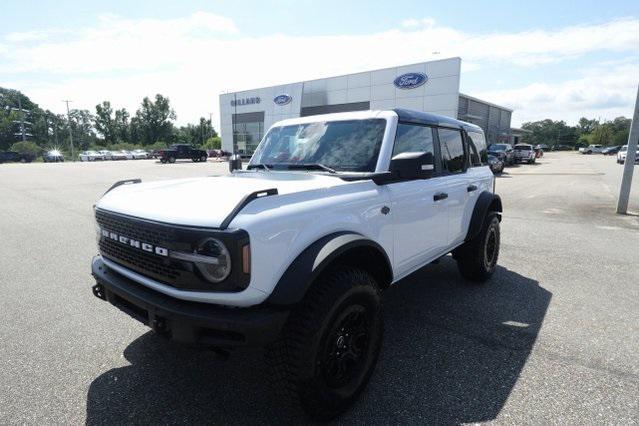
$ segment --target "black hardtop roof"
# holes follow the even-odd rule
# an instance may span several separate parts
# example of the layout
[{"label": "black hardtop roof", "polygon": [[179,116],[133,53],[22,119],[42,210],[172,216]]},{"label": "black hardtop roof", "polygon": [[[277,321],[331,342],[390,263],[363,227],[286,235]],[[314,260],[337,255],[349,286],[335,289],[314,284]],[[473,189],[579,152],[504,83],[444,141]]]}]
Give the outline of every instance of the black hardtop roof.
[{"label": "black hardtop roof", "polygon": [[415,110],[400,108],[396,108],[392,110],[399,116],[399,121],[403,122],[427,125],[450,127],[460,129],[464,129],[468,131],[478,131],[483,133],[483,130],[479,126],[445,116]]}]

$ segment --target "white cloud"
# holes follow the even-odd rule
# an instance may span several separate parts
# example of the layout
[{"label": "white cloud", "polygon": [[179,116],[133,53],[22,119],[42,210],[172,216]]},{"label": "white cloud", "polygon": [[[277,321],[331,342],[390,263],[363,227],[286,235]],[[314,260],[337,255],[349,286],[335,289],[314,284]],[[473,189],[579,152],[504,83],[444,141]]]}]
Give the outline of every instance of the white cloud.
[{"label": "white cloud", "polygon": [[579,77],[572,80],[559,83],[535,83],[519,88],[478,92],[472,94],[512,108],[515,112],[513,125],[517,126],[526,121],[534,121],[547,118],[562,119],[571,124],[576,123],[580,117],[599,118],[609,119],[623,115],[631,118],[639,80],[639,62],[632,64],[618,64],[613,68],[606,66],[599,66],[589,70]]},{"label": "white cloud", "polygon": [[[55,111],[62,111],[61,98],[73,98],[75,107],[93,109],[98,102],[109,98],[115,106],[136,110],[143,95],[163,94],[170,97],[182,124],[212,112],[217,116],[219,92],[250,88],[423,61],[432,57],[432,52],[441,52],[436,58],[462,56],[464,72],[489,67],[517,68],[571,59],[595,52],[620,52],[627,55],[639,53],[639,19],[623,19],[595,25],[573,26],[554,31],[528,31],[508,33],[472,34],[453,28],[435,25],[433,19],[406,20],[401,28],[367,35],[291,36],[283,34],[255,37],[244,36],[231,19],[211,13],[199,12],[185,17],[172,19],[128,19],[111,15],[101,17],[96,26],[74,32],[38,31],[32,33],[47,37],[9,36],[0,47],[0,80],[12,80],[38,103]],[[552,103],[552,93],[564,86],[547,84],[542,87],[532,85],[511,93],[533,101],[535,92],[547,93],[546,99]],[[528,102],[519,102],[515,117],[536,115]],[[511,104],[505,92],[485,92],[488,100]],[[597,108],[587,102],[600,102],[603,98],[587,95],[578,104],[586,108]],[[558,109],[558,117],[564,117],[567,112]]]},{"label": "white cloud", "polygon": [[419,19],[411,18],[403,21],[402,22],[402,26],[408,28],[413,28],[421,26],[430,27],[434,26],[436,21],[432,18],[427,18]]}]

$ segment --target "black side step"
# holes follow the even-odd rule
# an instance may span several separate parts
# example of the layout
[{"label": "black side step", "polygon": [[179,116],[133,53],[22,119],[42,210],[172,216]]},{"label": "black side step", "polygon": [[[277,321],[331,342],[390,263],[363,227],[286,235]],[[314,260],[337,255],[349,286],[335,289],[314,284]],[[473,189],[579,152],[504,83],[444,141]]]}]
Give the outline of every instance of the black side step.
[{"label": "black side step", "polygon": [[114,183],[103,195],[105,195],[112,190],[117,187],[126,184],[134,184],[141,183],[141,179],[139,178],[135,178],[137,179],[131,179],[121,180]]},{"label": "black side step", "polygon": [[239,214],[242,209],[252,201],[258,198],[266,196],[277,195],[278,193],[277,187],[268,189],[256,191],[245,196],[235,207],[223,221],[220,226],[219,229],[223,230],[228,228],[229,225],[235,217]]}]

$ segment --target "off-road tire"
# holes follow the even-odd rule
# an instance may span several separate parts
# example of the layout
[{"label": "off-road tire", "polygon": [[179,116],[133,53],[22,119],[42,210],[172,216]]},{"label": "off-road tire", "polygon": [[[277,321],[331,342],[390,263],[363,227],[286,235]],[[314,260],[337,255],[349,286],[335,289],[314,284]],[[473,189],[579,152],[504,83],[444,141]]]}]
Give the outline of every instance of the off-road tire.
[{"label": "off-road tire", "polygon": [[206,162],[207,158],[207,156],[202,155],[199,160],[201,161],[199,162]]},{"label": "off-road tire", "polygon": [[163,158],[161,158],[160,161],[162,164],[166,164],[167,163],[167,159]]},{"label": "off-road tire", "polygon": [[[363,269],[342,266],[331,270],[319,277],[309,290],[301,304],[292,312],[278,340],[267,348],[266,358],[275,392],[297,412],[301,410],[313,419],[330,420],[347,409],[357,398],[368,382],[376,364],[383,336],[383,323],[380,294],[374,278]],[[347,366],[344,372],[338,366]]]},{"label": "off-road tire", "polygon": [[495,271],[498,259],[500,242],[500,225],[498,216],[494,213],[489,213],[486,217],[479,234],[456,250],[455,257],[461,275],[468,280],[480,283],[487,281]]},{"label": "off-road tire", "polygon": [[168,156],[168,162],[172,164],[175,163],[176,159],[174,156],[170,156],[169,158]]}]

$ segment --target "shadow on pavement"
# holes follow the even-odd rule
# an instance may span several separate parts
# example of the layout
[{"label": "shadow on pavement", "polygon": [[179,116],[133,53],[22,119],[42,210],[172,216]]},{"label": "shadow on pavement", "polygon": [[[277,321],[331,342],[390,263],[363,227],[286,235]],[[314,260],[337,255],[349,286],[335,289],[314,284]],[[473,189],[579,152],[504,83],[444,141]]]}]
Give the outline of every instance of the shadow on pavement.
[{"label": "shadow on pavement", "polygon": [[[448,256],[438,264],[427,266],[387,291],[384,298],[386,325],[384,347],[375,373],[368,388],[354,408],[340,418],[340,422],[404,423],[409,421],[423,423],[457,423],[489,421],[496,418],[516,383],[534,344],[552,296],[535,281],[500,267],[491,282],[481,287],[463,281],[457,272],[455,262]],[[269,387],[259,350],[238,351],[226,362],[212,353],[193,350],[174,345],[149,332],[132,342],[124,351],[124,356],[132,365],[106,371],[91,383],[87,399],[87,424],[142,423],[284,423],[292,420]]]}]

